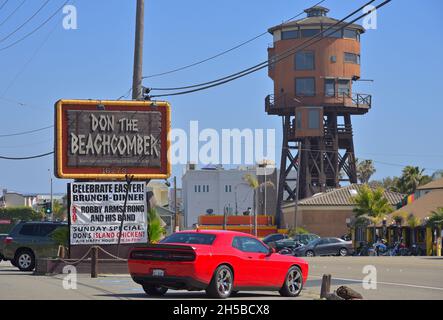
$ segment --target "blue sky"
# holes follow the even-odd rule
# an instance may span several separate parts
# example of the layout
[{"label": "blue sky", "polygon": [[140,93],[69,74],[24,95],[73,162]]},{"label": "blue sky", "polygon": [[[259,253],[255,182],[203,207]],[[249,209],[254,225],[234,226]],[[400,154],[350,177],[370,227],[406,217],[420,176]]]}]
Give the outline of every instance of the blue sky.
[{"label": "blue sky", "polygon": [[[411,164],[430,169],[426,173],[443,167],[443,143],[441,129],[443,115],[441,74],[443,74],[443,34],[441,21],[443,2],[439,0],[395,0],[378,13],[378,29],[368,31],[362,38],[362,78],[376,80],[372,83],[361,83],[356,90],[373,94],[373,108],[366,116],[353,118],[357,157],[374,159],[377,171],[375,178],[400,174],[403,165]],[[66,30],[62,28],[62,11],[58,13],[55,19],[23,42],[0,53],[0,135],[43,127],[53,123],[53,103],[61,98],[79,98],[114,99],[126,93],[131,85],[132,76],[135,0],[75,0],[74,4],[78,11],[78,30]],[[274,1],[193,0],[189,1],[171,0],[154,1],[146,0],[144,74],[157,73],[205,58],[240,43],[297,14],[317,1],[278,0]],[[169,98],[172,105],[172,127],[188,129],[190,120],[199,120],[200,128],[240,128],[277,129],[277,148],[281,145],[281,123],[278,117],[265,115],[263,98],[272,91],[272,82],[267,76],[266,69],[223,86],[189,95]],[[178,86],[207,81],[250,66],[267,58],[267,47],[272,41],[271,35],[267,35],[241,48],[212,61],[182,72],[146,81],[145,86]],[[23,192],[49,192],[49,169],[53,169],[53,157],[25,161],[0,161],[0,186]],[[9,138],[0,138],[0,155],[17,156],[38,154],[52,150],[53,136],[52,129],[33,134]],[[0,39],[7,35],[34,12],[44,0],[33,0],[26,4],[8,21],[0,27]],[[31,30],[62,4],[64,0],[53,0],[38,17],[9,39],[0,43],[0,49]],[[327,0],[323,5],[331,9],[330,16],[340,18],[365,2],[352,0]],[[19,4],[21,0],[11,0],[0,12],[0,22]],[[66,181],[55,180],[55,191],[64,192]],[[182,169],[175,166],[174,174],[181,175]]]}]

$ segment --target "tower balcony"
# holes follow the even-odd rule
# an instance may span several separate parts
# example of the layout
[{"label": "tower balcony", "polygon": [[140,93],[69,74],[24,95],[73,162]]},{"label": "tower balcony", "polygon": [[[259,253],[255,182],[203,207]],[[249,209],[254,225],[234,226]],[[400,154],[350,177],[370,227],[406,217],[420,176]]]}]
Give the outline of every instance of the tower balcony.
[{"label": "tower balcony", "polygon": [[294,114],[296,107],[309,106],[321,106],[325,108],[325,112],[329,108],[333,109],[338,112],[345,112],[353,114],[363,114],[368,112],[372,104],[372,96],[368,94],[356,93],[349,94],[345,93],[341,93],[333,96],[327,96],[323,94],[319,94],[315,96],[292,96],[288,94],[282,94],[278,96],[272,95],[268,95],[265,99],[265,111],[271,115],[287,115]]}]

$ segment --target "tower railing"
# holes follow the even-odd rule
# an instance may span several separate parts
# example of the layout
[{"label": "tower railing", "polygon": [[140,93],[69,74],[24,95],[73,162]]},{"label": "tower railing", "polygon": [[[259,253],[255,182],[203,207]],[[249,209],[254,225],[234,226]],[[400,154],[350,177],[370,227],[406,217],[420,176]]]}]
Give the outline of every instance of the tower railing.
[{"label": "tower railing", "polygon": [[313,106],[321,104],[326,107],[329,106],[339,106],[355,108],[370,109],[372,104],[372,98],[371,94],[355,93],[350,94],[345,92],[337,93],[333,95],[327,95],[324,93],[318,93],[314,96],[296,96],[291,98],[288,94],[284,93],[277,96],[272,94],[267,96],[265,99],[265,111],[269,113],[278,112],[278,110],[282,110],[299,106]]}]

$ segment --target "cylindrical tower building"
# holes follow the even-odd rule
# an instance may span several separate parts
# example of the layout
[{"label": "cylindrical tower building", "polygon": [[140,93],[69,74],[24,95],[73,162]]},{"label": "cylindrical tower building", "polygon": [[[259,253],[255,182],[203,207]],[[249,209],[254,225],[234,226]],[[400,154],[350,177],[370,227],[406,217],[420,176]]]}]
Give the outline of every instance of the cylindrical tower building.
[{"label": "cylindrical tower building", "polygon": [[[273,35],[273,46],[268,48],[269,64],[268,74],[274,82],[274,93],[265,98],[265,109],[268,114],[283,116],[283,141],[277,212],[281,212],[281,206],[284,201],[295,201],[339,186],[340,181],[357,182],[351,115],[363,115],[371,108],[371,95],[352,92],[353,82],[360,79],[360,37],[365,31],[361,25],[353,24],[348,26],[344,23],[337,24],[339,20],[328,17],[329,9],[320,6],[316,6],[305,10],[307,17],[300,20],[293,21],[270,28],[269,32]],[[291,170],[295,168],[296,176],[291,176]]]}]

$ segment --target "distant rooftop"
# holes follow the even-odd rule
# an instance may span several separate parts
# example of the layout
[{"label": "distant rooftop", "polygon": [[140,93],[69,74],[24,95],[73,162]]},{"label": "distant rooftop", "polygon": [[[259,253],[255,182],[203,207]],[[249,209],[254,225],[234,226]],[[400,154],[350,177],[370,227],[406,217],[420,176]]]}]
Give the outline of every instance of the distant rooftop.
[{"label": "distant rooftop", "polygon": [[422,190],[439,189],[443,189],[443,177],[442,179],[438,179],[430,182],[430,183],[424,185],[417,188],[417,190]]},{"label": "distant rooftop", "polygon": [[[351,184],[342,188],[332,189],[324,193],[320,193],[308,198],[299,201],[299,206],[351,206],[355,205],[355,201],[353,199],[357,194],[364,184]],[[384,195],[392,206],[396,205],[403,200],[404,196],[403,194],[386,190],[385,189]],[[293,206],[293,203],[290,203],[284,206],[286,207]],[[376,187],[370,186],[369,187],[374,189]]]}]

